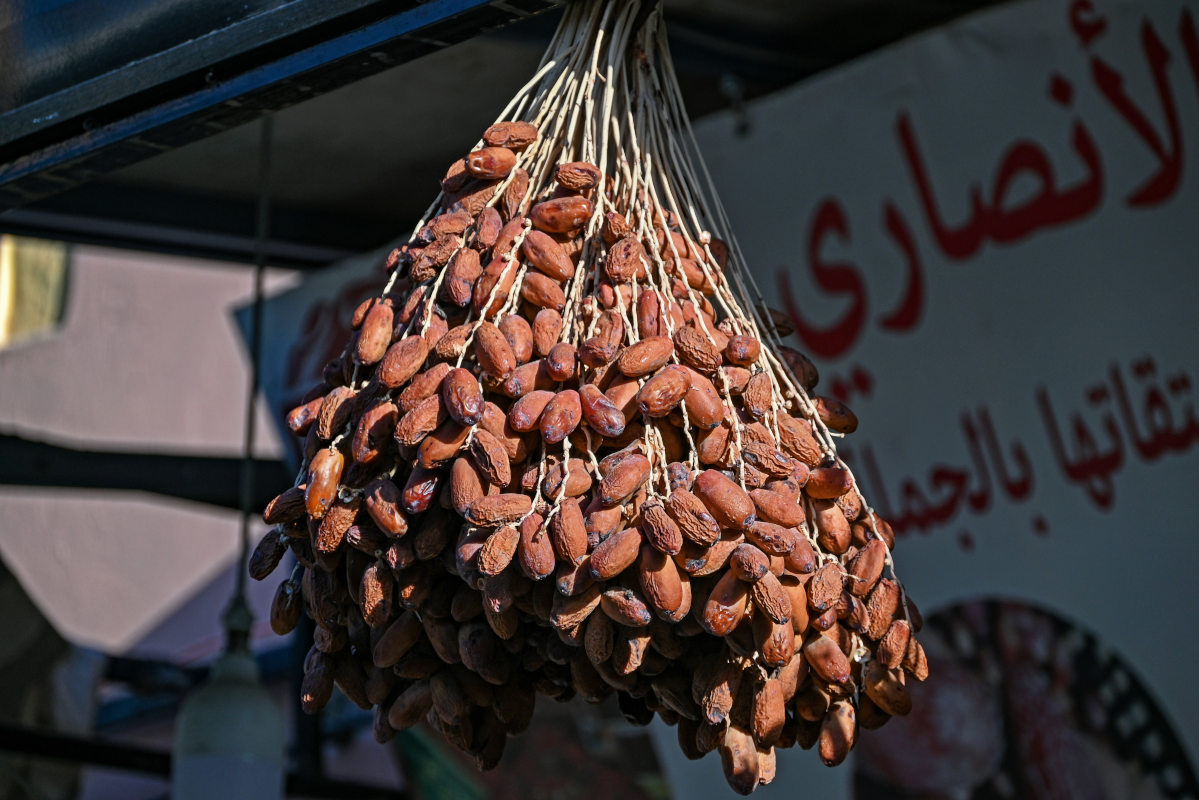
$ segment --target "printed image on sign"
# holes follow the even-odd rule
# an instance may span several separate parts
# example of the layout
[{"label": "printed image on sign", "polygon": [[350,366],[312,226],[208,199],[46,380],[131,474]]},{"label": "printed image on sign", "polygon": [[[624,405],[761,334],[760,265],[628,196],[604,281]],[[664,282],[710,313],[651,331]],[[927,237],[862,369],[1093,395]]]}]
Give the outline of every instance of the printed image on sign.
[{"label": "printed image on sign", "polygon": [[954,606],[932,617],[920,635],[936,680],[909,683],[914,711],[861,738],[855,762],[854,796],[860,800],[915,800],[919,798],[1082,798],[1108,800],[1199,797],[1195,772],[1161,708],[1126,663],[1093,635],[1052,614],[1017,602],[979,601]]}]

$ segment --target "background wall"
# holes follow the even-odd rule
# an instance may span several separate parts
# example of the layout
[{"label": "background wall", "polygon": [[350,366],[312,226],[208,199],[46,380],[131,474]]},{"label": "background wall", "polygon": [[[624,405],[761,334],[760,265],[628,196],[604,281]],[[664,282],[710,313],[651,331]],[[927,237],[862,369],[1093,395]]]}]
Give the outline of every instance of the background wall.
[{"label": "background wall", "polygon": [[[65,313],[60,330],[0,352],[0,430],[56,444],[100,450],[238,457],[243,445],[248,360],[232,315],[235,307],[247,301],[251,287],[250,270],[240,266],[87,247],[73,248]],[[199,633],[190,624],[161,634],[158,645],[139,650],[135,647],[181,605],[222,572],[231,573],[237,545],[238,515],[228,510],[137,493],[0,487],[0,554],[56,628],[75,643],[112,653],[170,657],[202,636],[220,634],[217,616]],[[281,444],[264,408],[260,408],[256,456],[264,458],[280,454]],[[291,280],[288,273],[273,274],[270,287],[276,292]],[[269,606],[270,588],[259,599],[256,614]]]}]

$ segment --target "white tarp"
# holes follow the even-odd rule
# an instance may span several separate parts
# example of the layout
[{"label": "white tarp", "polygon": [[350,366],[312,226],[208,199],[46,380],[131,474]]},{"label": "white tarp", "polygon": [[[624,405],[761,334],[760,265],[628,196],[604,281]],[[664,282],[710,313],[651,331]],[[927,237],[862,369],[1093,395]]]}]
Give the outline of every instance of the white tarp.
[{"label": "white tarp", "polygon": [[[70,285],[62,327],[57,332],[0,352],[0,431],[37,441],[98,452],[237,457],[241,453],[248,377],[245,353],[229,314],[245,301],[251,287],[250,273],[226,264],[81,246],[72,249]],[[214,652],[222,642],[219,616],[231,591],[240,517],[230,510],[137,492],[63,487],[0,486],[0,557],[57,631],[74,644],[123,655],[185,659]],[[260,407],[256,451],[259,458],[278,457],[279,441]],[[262,627],[275,581],[251,585],[251,602]],[[208,596],[211,607],[190,607],[196,597],[218,585],[227,589]],[[271,271],[268,291],[287,283],[287,275]]]}]

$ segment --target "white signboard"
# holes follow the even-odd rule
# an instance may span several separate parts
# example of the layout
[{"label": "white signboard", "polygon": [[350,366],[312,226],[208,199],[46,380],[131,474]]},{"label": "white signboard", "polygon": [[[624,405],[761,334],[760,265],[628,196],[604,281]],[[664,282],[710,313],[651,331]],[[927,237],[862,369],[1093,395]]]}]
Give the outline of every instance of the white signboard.
[{"label": "white signboard", "polygon": [[[947,702],[939,719],[926,716],[864,736],[855,766],[826,796],[891,797],[1196,797],[1192,764],[1199,741],[1199,694],[1194,688],[1199,549],[1193,499],[1199,471],[1199,324],[1199,7],[1180,0],[1042,0],[1007,4],[895,46],[748,107],[749,134],[740,137],[730,115],[700,125],[699,141],[744,252],[769,303],[795,312],[799,345],[822,369],[820,392],[844,397],[863,423],[843,446],[865,493],[898,532],[898,571],[930,623]],[[779,792],[813,791],[817,758],[810,752],[779,767]],[[712,797],[719,765],[671,766],[676,785]],[[906,740],[914,748],[911,758],[888,755]]]}]

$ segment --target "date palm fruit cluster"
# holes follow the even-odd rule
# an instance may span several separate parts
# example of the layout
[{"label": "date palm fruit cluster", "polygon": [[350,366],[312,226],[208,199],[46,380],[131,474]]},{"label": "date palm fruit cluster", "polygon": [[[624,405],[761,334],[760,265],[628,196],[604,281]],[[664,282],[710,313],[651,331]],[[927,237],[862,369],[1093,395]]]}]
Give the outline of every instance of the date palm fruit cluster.
[{"label": "date palm fruit cluster", "polygon": [[375,710],[375,734],[382,741],[424,719],[485,769],[497,765],[507,738],[528,726],[537,695],[599,701],[614,693],[629,720],[645,725],[656,715],[677,728],[679,745],[690,759],[718,750],[730,785],[744,794],[774,778],[776,747],[816,746],[825,764],[841,763],[858,734],[910,709],[906,681],[927,675],[916,609],[894,577],[890,526],[870,509],[834,448],[834,439],[857,428],[853,414],[838,402],[812,395],[818,375],[806,357],[781,345],[783,318],[761,306],[735,244],[712,233],[729,227],[697,160],[656,7],[593,0],[571,5],[536,76],[469,153],[449,166],[439,198],[409,240],[386,258],[386,287],[354,313],[352,340],[287,422],[305,441],[302,474],[264,512],[270,531],[250,559],[251,575],[263,579],[290,549],[300,564],[277,592],[270,622],[282,635],[305,613],[315,621],[315,639],[305,665],[303,707],[316,712],[337,685],[354,703]]}]

